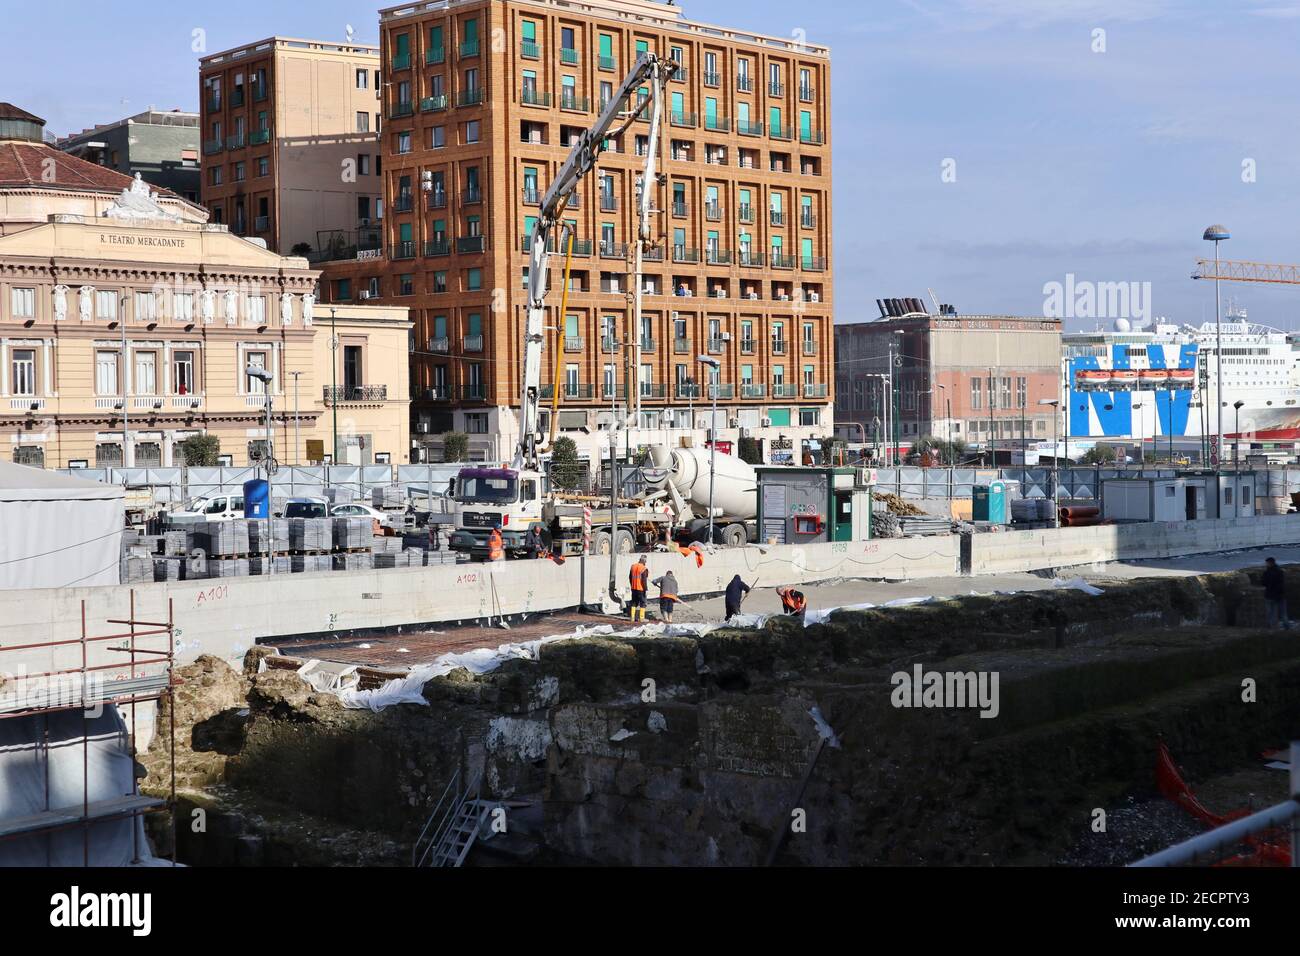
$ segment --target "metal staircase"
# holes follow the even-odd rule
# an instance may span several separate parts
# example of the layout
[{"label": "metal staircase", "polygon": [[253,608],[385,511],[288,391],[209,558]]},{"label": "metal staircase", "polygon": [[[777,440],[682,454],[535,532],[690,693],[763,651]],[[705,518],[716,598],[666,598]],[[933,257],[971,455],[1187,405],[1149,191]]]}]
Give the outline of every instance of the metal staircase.
[{"label": "metal staircase", "polygon": [[478,839],[492,812],[499,805],[494,801],[480,799],[481,775],[477,774],[461,789],[462,775],[459,769],[452,777],[425,825],[413,848],[411,864],[415,867],[461,867],[471,848]]}]

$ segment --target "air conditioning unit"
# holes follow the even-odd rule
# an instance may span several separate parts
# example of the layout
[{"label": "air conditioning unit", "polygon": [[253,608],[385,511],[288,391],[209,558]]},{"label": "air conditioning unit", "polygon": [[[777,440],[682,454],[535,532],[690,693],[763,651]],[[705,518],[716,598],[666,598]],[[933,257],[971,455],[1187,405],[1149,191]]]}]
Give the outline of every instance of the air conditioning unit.
[{"label": "air conditioning unit", "polygon": [[723,342],[728,342],[732,341],[732,334],[729,332],[722,332],[720,337]]},{"label": "air conditioning unit", "polygon": [[680,315],[679,311],[671,311],[671,317],[674,322],[679,319]]},{"label": "air conditioning unit", "polygon": [[747,294],[747,299],[752,300],[758,300],[758,293],[752,291]]},{"label": "air conditioning unit", "polygon": [[726,289],[722,288],[717,288],[715,291],[715,298],[723,299],[727,297]]},{"label": "air conditioning unit", "polygon": [[368,300],[371,296],[371,292],[368,290],[360,290],[360,300]]},{"label": "air conditioning unit", "polygon": [[652,282],[646,282],[644,289],[645,294],[654,294],[655,290]]},{"label": "air conditioning unit", "polygon": [[427,434],[430,430],[430,424],[426,422],[418,422],[416,428],[417,433],[422,434]]},{"label": "air conditioning unit", "polygon": [[613,280],[609,282],[608,292],[613,293],[618,293],[621,291],[620,286],[617,280]]},{"label": "air conditioning unit", "polygon": [[762,418],[760,421],[760,427],[765,428],[769,428],[772,426],[772,422],[770,418]]},{"label": "air conditioning unit", "polygon": [[752,437],[751,429],[747,428],[740,428],[740,436],[743,438],[748,438]]},{"label": "air conditioning unit", "polygon": [[814,291],[809,293],[808,297],[810,302],[816,303],[820,301],[819,293]]},{"label": "air conditioning unit", "polygon": [[733,418],[728,420],[728,427],[734,429],[739,427],[739,419]]},{"label": "air conditioning unit", "polygon": [[787,294],[783,293],[778,296],[778,300],[784,302],[789,300],[789,295]]}]

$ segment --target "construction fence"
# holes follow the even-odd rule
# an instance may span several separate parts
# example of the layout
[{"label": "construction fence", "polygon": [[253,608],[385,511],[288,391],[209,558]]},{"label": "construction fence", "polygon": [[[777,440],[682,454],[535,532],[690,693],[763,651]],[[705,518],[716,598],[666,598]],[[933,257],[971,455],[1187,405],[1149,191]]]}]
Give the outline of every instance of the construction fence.
[{"label": "construction fence", "polygon": [[[907,498],[971,498],[974,487],[1000,480],[1020,482],[1022,496],[1028,498],[1052,498],[1054,477],[1060,484],[1060,498],[1099,499],[1102,481],[1118,478],[1175,478],[1180,472],[1170,468],[1147,468],[1083,467],[1063,468],[1056,471],[1049,467],[955,468],[906,466],[878,469],[877,488]],[[1279,468],[1254,471],[1261,481],[1257,496],[1279,498],[1300,491],[1300,469]]]}]

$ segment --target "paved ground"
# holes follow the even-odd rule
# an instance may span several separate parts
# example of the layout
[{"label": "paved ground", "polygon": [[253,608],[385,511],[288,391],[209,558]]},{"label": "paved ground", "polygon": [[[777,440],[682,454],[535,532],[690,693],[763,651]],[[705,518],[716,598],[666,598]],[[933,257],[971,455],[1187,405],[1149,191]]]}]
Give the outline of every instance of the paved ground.
[{"label": "paved ground", "polygon": [[[519,643],[604,623],[627,623],[622,619],[588,616],[568,612],[513,621],[510,628],[450,625],[426,632],[353,636],[335,640],[321,639],[268,641],[287,655],[367,665],[407,667],[430,662],[445,653]],[[966,577],[927,578],[900,582],[854,581],[804,587],[811,610],[865,603],[882,604],[902,597],[957,596],[998,591],[1027,591],[1053,588],[1052,577],[1028,573],[1015,573]],[[1266,553],[1274,556],[1283,564],[1300,564],[1300,547],[1133,562],[1114,562],[1061,573],[1065,577],[1079,577],[1103,585],[1108,580],[1163,576],[1185,576],[1262,566]],[[720,621],[724,615],[724,600],[720,597],[691,600],[676,613],[675,622]],[[778,581],[760,581],[760,586],[747,597],[742,608],[751,615],[780,613],[780,600],[774,591]],[[658,620],[657,602],[651,593],[651,620]]]}]

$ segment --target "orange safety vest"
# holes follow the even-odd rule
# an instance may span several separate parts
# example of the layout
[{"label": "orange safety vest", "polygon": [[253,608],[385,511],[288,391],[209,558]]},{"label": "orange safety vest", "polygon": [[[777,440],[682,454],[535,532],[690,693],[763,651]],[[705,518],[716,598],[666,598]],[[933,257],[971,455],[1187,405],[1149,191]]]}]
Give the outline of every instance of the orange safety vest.
[{"label": "orange safety vest", "polygon": [[495,529],[491,532],[488,540],[489,552],[489,561],[497,561],[502,559],[504,555],[503,550],[503,542],[502,537],[499,531]]},{"label": "orange safety vest", "polygon": [[806,607],[806,600],[802,594],[790,588],[779,588],[778,593],[781,598],[784,611],[789,614],[801,613]]},{"label": "orange safety vest", "polygon": [[649,572],[648,567],[638,560],[632,567],[630,573],[630,581],[631,589],[635,591],[648,591],[648,576]]}]

